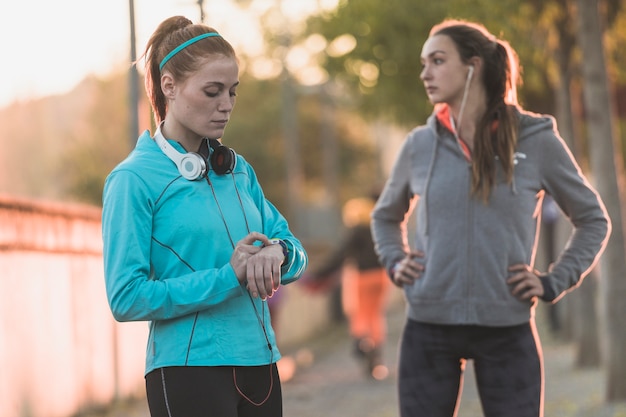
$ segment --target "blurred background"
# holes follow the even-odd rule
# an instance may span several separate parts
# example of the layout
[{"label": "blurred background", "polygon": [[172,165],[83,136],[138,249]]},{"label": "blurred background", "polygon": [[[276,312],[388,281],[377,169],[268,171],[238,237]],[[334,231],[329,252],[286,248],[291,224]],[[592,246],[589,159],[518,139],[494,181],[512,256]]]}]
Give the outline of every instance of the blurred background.
[{"label": "blurred background", "polygon": [[[342,235],[341,206],[351,198],[367,195],[382,186],[405,135],[433,111],[419,80],[421,47],[432,25],[448,17],[476,20],[511,43],[521,58],[524,83],[519,90],[521,104],[531,111],[556,115],[562,136],[606,202],[615,230],[602,262],[578,290],[554,307],[547,307],[546,326],[576,346],[578,365],[606,369],[606,402],[626,400],[626,325],[626,271],[622,221],[624,144],[623,122],[626,110],[626,0],[442,0],[430,3],[411,0],[140,0],[80,1],[3,0],[0,7],[0,276],[0,416],[64,417],[141,391],[146,323],[117,325],[109,315],[103,288],[99,215],[103,183],[107,173],[129,153],[141,131],[155,128],[143,85],[143,47],[158,24],[171,15],[182,15],[215,28],[238,50],[241,71],[236,108],[223,140],[253,164],[268,198],[282,211],[307,249],[314,266]],[[336,293],[313,297],[294,286],[285,296],[279,334],[284,346],[295,346],[341,315]],[[537,267],[545,270],[570,233],[559,211],[547,206]],[[70,374],[52,387],[39,376],[64,372]]]}]

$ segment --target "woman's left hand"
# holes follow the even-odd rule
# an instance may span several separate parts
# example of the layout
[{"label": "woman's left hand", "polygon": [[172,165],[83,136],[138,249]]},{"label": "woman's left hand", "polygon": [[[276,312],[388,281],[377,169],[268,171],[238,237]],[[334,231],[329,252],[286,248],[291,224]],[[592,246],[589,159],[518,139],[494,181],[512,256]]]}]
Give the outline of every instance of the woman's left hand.
[{"label": "woman's left hand", "polygon": [[529,265],[521,264],[517,264],[509,267],[508,270],[514,273],[511,277],[508,278],[507,283],[512,286],[511,293],[520,300],[530,300],[534,297],[540,297],[544,295],[544,290],[543,285],[537,274]]}]

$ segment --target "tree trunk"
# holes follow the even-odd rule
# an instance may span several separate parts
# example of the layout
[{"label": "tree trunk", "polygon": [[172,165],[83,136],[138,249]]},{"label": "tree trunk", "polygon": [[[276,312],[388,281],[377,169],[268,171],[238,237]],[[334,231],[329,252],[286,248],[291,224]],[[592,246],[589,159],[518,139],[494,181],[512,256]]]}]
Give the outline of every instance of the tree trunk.
[{"label": "tree trunk", "polygon": [[[551,312],[556,313],[561,312],[560,316],[554,313],[553,319],[559,321],[560,334],[574,342],[577,348],[576,367],[596,367],[601,365],[599,334],[597,327],[599,319],[597,314],[596,301],[597,286],[594,282],[595,274],[591,274],[578,289],[553,306]],[[559,33],[559,47],[554,51],[559,71],[559,83],[557,88],[556,113],[560,133],[579,162],[582,158],[579,145],[581,135],[577,133],[573,115],[572,96],[571,90],[572,80],[572,54],[576,45],[576,38],[575,33],[572,29],[575,18],[573,14],[563,10],[556,22]],[[561,248],[566,244],[572,227],[556,229],[562,231],[556,237],[557,247]],[[566,9],[566,3],[560,6]],[[564,309],[567,314],[562,314]]]},{"label": "tree trunk", "polygon": [[605,338],[604,359],[607,374],[606,401],[620,401],[626,399],[626,324],[626,305],[623,301],[626,297],[626,271],[623,223],[621,197],[623,178],[623,165],[621,159],[621,152],[617,138],[614,107],[611,99],[602,40],[602,30],[600,24],[599,0],[577,0],[578,34],[583,56],[582,63],[584,90],[584,99],[590,146],[590,162],[595,175],[595,184],[606,205],[613,224],[613,232],[605,252],[601,259],[600,266],[604,312],[604,328],[602,333]]},{"label": "tree trunk", "polygon": [[[572,79],[571,72],[571,55],[576,40],[569,33],[567,19],[558,19],[554,23],[559,35],[558,47],[554,49],[553,54],[559,70],[558,75],[554,88],[555,92],[555,116],[557,120],[559,132],[577,159],[579,158],[575,146],[576,140],[570,87]],[[574,337],[574,327],[576,322],[575,293],[563,298],[556,304],[548,305],[548,310],[551,328],[558,332],[558,336],[569,343]],[[561,215],[557,220],[550,224],[546,222],[542,225],[542,232],[548,240],[548,253],[549,263],[556,262],[557,248],[562,248],[566,245],[571,233],[572,229]],[[560,16],[567,17],[565,12]],[[544,206],[548,203],[544,200]]]},{"label": "tree trunk", "polygon": [[576,354],[575,363],[578,368],[596,368],[600,366],[602,362],[601,346],[598,339],[602,336],[597,326],[599,321],[596,304],[597,286],[597,274],[594,269],[583,282],[580,288],[574,291],[574,314],[578,322],[574,329],[574,335],[577,350]]}]

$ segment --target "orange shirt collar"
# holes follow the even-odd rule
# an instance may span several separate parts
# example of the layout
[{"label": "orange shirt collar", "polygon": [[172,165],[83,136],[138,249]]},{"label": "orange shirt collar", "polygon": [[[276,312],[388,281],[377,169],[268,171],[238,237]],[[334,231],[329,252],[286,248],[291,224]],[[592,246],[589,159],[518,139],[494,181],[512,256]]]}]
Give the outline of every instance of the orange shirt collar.
[{"label": "orange shirt collar", "polygon": [[[451,122],[451,117],[449,107],[447,104],[443,104],[437,112],[436,115],[438,121],[447,129],[456,136],[456,132],[454,127]],[[470,161],[471,159],[471,151],[467,144],[462,138],[458,137],[457,141],[463,152],[467,160]]]}]

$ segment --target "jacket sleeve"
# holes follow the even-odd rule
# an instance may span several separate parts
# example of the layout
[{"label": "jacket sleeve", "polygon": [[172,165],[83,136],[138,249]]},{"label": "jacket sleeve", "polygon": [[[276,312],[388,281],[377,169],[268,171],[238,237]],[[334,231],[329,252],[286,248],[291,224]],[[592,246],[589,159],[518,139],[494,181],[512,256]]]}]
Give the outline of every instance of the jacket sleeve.
[{"label": "jacket sleeve", "polygon": [[304,272],[308,264],[308,256],[300,240],[295,237],[289,228],[288,222],[278,210],[265,196],[261,186],[252,167],[248,163],[248,173],[250,180],[251,192],[260,211],[263,217],[263,233],[270,238],[277,238],[282,240],[286,244],[288,252],[287,257],[281,268],[281,284],[287,284],[299,279]]},{"label": "jacket sleeve", "polygon": [[151,198],[148,187],[139,176],[129,171],[121,170],[109,176],[105,184],[103,196],[102,230],[105,285],[108,300],[114,318],[119,321],[157,320],[175,318],[202,310],[242,294],[244,290],[239,283],[229,262],[220,268],[197,271],[190,270],[187,274],[171,279],[157,280],[153,277],[150,257],[152,234],[153,211],[154,203]]},{"label": "jacket sleeve", "polygon": [[409,251],[407,232],[407,220],[415,205],[417,198],[412,194],[410,186],[411,163],[410,150],[410,140],[405,140],[395,161],[390,177],[387,181],[372,213],[372,235],[377,253],[382,265],[390,272],[397,261],[401,261]]},{"label": "jacket sleeve", "polygon": [[[611,229],[611,224],[605,207],[598,193],[588,182],[563,140],[556,134],[550,134],[542,144],[542,173],[544,180],[544,187],[554,200],[571,223],[573,227],[572,233],[565,248],[561,253],[543,282],[544,286],[548,285],[547,292],[553,294],[554,300],[558,300],[567,290],[580,284],[582,280],[596,264],[606,245]],[[549,296],[545,301],[552,301]]]}]

